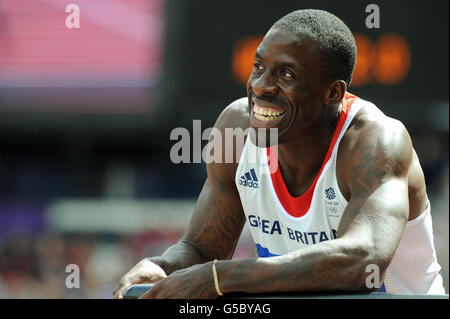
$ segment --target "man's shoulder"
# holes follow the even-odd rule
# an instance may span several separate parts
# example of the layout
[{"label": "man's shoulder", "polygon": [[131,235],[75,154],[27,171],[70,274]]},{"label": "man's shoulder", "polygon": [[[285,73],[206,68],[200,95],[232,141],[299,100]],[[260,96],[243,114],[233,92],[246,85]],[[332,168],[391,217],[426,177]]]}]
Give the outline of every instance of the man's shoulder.
[{"label": "man's shoulder", "polygon": [[248,105],[248,101],[247,97],[243,97],[234,101],[224,108],[216,121],[215,126],[218,129],[223,130],[226,128],[233,128],[231,129],[240,128],[245,129],[249,127],[250,123],[249,118]]},{"label": "man's shoulder", "polygon": [[411,138],[406,127],[400,120],[387,116],[376,106],[369,102],[363,101],[363,107],[358,111],[344,135],[339,146],[337,177],[342,183],[346,198],[350,198],[350,191],[349,186],[353,177],[361,178],[365,176],[380,177],[387,181],[386,176],[403,178],[407,176],[410,199],[410,220],[422,213],[426,205],[426,189],[423,172],[413,146]]},{"label": "man's shoulder", "polygon": [[374,161],[387,161],[396,166],[401,166],[405,168],[409,165],[412,157],[413,149],[410,136],[404,124],[399,120],[388,116],[372,103],[367,102],[357,113],[348,129],[345,133],[342,139],[339,152],[342,159],[351,166],[351,162],[359,162],[363,155],[373,158]]},{"label": "man's shoulder", "polygon": [[389,147],[393,146],[400,147],[410,147],[410,137],[407,129],[403,123],[400,120],[390,117],[381,111],[377,106],[367,101],[355,116],[349,128],[343,137],[354,146],[369,141],[376,142],[380,147],[384,146]]},{"label": "man's shoulder", "polygon": [[[234,177],[240,158],[245,141],[245,131],[250,125],[248,109],[248,102],[247,98],[241,98],[234,101],[224,108],[216,121],[214,128],[216,130],[211,133],[212,138],[208,144],[207,153],[211,155],[211,160],[207,162],[208,179],[217,185],[222,185],[221,188],[230,190],[235,188],[234,181]],[[227,129],[232,129],[232,137],[227,133]],[[234,134],[237,133],[238,137]],[[235,131],[237,128],[238,132]]]}]

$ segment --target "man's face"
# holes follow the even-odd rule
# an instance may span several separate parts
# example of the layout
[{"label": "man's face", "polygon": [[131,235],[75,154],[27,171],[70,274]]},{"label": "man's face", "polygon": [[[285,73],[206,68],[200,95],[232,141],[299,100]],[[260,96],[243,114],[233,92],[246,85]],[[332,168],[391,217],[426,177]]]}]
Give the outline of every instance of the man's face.
[{"label": "man's face", "polygon": [[[320,121],[323,110],[321,97],[327,84],[322,73],[323,64],[315,47],[311,42],[301,39],[289,32],[272,29],[267,33],[255,54],[255,64],[251,75],[247,83],[247,89],[251,127],[255,129],[261,128],[265,129],[278,128],[278,143],[282,144],[296,137],[309,130]],[[262,141],[258,141],[257,145],[261,146]]]}]

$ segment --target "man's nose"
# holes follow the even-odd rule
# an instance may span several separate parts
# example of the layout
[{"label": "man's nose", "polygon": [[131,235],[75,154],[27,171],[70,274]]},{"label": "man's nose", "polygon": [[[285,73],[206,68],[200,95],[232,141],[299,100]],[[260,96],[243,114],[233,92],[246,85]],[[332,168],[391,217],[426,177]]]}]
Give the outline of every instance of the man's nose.
[{"label": "man's nose", "polygon": [[265,72],[258,77],[253,79],[252,82],[252,88],[255,94],[259,96],[270,95],[275,95],[278,91],[278,87],[276,84],[276,80],[274,76],[267,70]]}]

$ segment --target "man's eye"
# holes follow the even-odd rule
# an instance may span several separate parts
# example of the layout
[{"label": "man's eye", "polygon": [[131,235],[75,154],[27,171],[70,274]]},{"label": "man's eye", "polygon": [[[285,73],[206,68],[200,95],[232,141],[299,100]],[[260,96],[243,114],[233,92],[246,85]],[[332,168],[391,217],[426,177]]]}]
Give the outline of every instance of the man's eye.
[{"label": "man's eye", "polygon": [[261,64],[256,62],[255,64],[254,62],[254,69],[257,70],[261,71],[265,69],[264,68]]},{"label": "man's eye", "polygon": [[286,78],[293,78],[295,77],[290,71],[286,70],[281,70],[280,75]]}]

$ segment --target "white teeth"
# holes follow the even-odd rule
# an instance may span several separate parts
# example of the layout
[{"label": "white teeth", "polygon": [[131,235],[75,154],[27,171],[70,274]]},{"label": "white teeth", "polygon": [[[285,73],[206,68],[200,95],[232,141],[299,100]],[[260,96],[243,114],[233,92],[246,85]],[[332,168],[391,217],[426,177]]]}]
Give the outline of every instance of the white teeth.
[{"label": "white teeth", "polygon": [[266,121],[266,117],[262,115],[261,115],[258,113],[254,113],[254,117],[259,120],[264,121]]},{"label": "white teeth", "polygon": [[275,120],[278,117],[274,116],[265,116],[255,112],[254,115],[255,118],[261,121],[266,121],[266,122]]},{"label": "white teeth", "polygon": [[254,105],[254,110],[255,114],[259,115],[257,118],[264,121],[269,121],[273,120],[277,117],[285,113],[283,112],[277,112],[270,110],[266,110],[261,107]]}]

